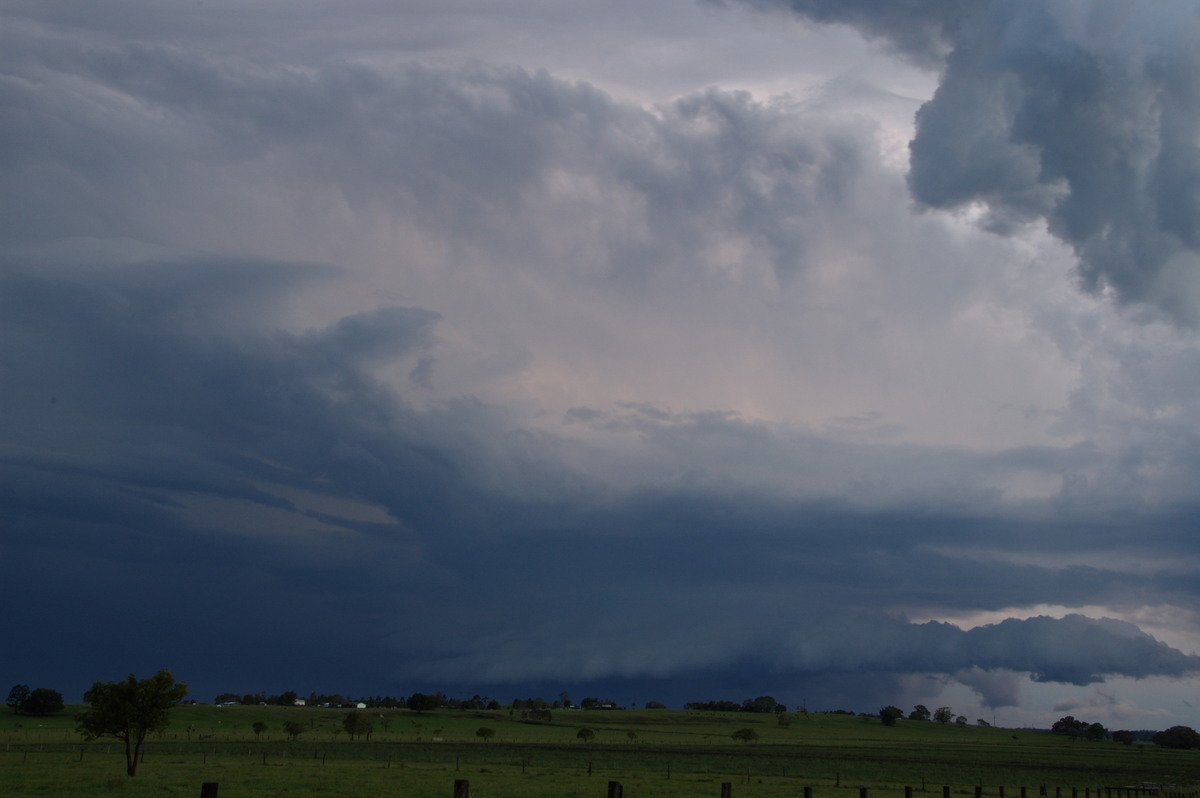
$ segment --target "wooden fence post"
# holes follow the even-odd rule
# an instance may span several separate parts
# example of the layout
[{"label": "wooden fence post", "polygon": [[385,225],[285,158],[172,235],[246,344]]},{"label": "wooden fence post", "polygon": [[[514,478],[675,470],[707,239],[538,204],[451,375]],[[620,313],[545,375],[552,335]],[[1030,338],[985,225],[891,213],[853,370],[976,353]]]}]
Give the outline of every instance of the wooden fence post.
[{"label": "wooden fence post", "polygon": [[732,782],[723,782],[721,785],[721,798],[732,798]]},{"label": "wooden fence post", "polygon": [[913,787],[909,786],[905,786],[905,798],[913,798]]},{"label": "wooden fence post", "polygon": [[219,783],[215,782],[207,782],[202,784],[201,789],[200,798],[218,798]]},{"label": "wooden fence post", "polygon": [[608,790],[607,794],[608,798],[623,798],[623,789],[621,784],[616,781],[608,781]]},{"label": "wooden fence post", "polygon": [[859,787],[859,798],[868,798],[868,787]]},{"label": "wooden fence post", "polygon": [[454,798],[469,798],[469,780],[463,779],[456,779],[454,782]]},{"label": "wooden fence post", "polygon": [[812,798],[812,786],[805,786],[803,790],[803,798]]},{"label": "wooden fence post", "polygon": [[942,794],[943,798],[950,798],[950,788],[947,784],[942,787]]}]

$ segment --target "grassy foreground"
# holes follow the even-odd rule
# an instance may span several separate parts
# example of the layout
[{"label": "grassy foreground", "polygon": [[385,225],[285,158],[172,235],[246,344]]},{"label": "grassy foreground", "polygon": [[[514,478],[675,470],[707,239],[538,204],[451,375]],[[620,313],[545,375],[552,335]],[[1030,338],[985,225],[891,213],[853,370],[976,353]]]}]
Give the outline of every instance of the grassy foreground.
[{"label": "grassy foreground", "polygon": [[[811,786],[814,798],[859,798],[859,787],[868,787],[871,798],[903,796],[905,787],[938,798],[945,784],[955,796],[997,796],[1037,798],[1045,786],[1047,798],[1106,795],[1105,789],[1154,782],[1191,790],[1200,782],[1200,752],[1071,740],[1048,733],[903,721],[892,727],[846,715],[797,715],[787,728],[770,715],[668,711],[555,711],[551,723],[527,723],[515,712],[367,710],[375,728],[369,739],[349,740],[341,727],[346,710],[299,707],[235,707],[193,706],[174,709],[171,728],[150,740],[137,778],[125,777],[122,744],[109,740],[83,742],[74,730],[76,706],[57,717],[39,719],[0,714],[0,796],[198,796],[203,782],[218,782],[221,798],[280,796],[391,796],[451,798],[456,779],[469,779],[472,798],[605,797],[609,780],[620,781],[627,796],[720,796],[722,782],[731,782],[733,795],[771,798],[800,795]],[[292,742],[282,729],[285,721],[301,721],[308,729]],[[729,735],[742,728],[755,729],[758,741],[737,743]],[[581,742],[575,735],[584,726],[596,732],[591,742]],[[489,741],[475,735],[480,726],[495,731]],[[267,729],[256,735],[254,722],[266,723]]]}]

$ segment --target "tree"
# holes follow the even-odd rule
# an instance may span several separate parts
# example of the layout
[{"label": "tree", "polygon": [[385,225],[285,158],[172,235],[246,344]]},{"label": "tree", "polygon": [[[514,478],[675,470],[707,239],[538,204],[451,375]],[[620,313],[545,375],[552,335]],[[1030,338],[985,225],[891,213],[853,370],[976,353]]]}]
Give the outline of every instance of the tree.
[{"label": "tree", "polygon": [[1134,732],[1129,730],[1116,730],[1111,732],[1111,737],[1113,741],[1125,745],[1132,745],[1136,738]]},{"label": "tree", "polygon": [[438,696],[415,693],[407,699],[406,704],[408,709],[418,712],[432,711],[438,707],[440,702]]},{"label": "tree", "polygon": [[57,691],[47,688],[37,688],[32,690],[19,710],[24,714],[36,716],[46,716],[60,712],[64,709],[64,703],[62,695]]},{"label": "tree", "polygon": [[947,706],[943,706],[934,711],[933,716],[934,721],[940,724],[948,724],[954,717],[952,709]]},{"label": "tree", "polygon": [[30,695],[30,689],[28,685],[18,684],[12,687],[6,699],[6,703],[14,713],[21,713],[23,705]]},{"label": "tree", "polygon": [[373,729],[373,724],[368,716],[355,710],[345,715],[343,719],[343,728],[351,740],[354,740],[356,736],[364,736],[368,742]]},{"label": "tree", "polygon": [[894,706],[890,705],[879,710],[879,716],[882,722],[886,726],[894,726],[896,721],[904,717],[903,711]]},{"label": "tree", "polygon": [[19,684],[12,687],[5,702],[15,713],[36,716],[48,716],[62,711],[64,707],[63,697],[60,692],[47,688],[37,688],[31,691],[27,685]]},{"label": "tree", "polygon": [[1183,749],[1200,748],[1200,734],[1190,727],[1184,726],[1174,726],[1166,730],[1155,733],[1152,739],[1155,744],[1168,748]]},{"label": "tree", "polygon": [[1084,736],[1089,728],[1089,724],[1081,720],[1077,720],[1074,716],[1069,715],[1061,718],[1052,725],[1051,730],[1053,733],[1064,734],[1073,738]]},{"label": "tree", "polygon": [[307,730],[307,726],[299,721],[290,720],[283,723],[283,727],[288,736],[288,740],[297,741],[300,734]]},{"label": "tree", "polygon": [[256,737],[256,739],[261,738],[262,733],[266,731],[268,727],[266,723],[262,721],[255,721],[252,725],[252,729]]},{"label": "tree", "polygon": [[591,741],[595,737],[595,733],[592,729],[584,727],[577,730],[576,738],[586,743]]},{"label": "tree", "polygon": [[84,695],[84,699],[92,708],[77,716],[79,723],[78,730],[87,740],[110,736],[122,741],[125,748],[128,776],[135,777],[141,754],[142,746],[149,732],[165,729],[170,721],[170,709],[187,695],[187,685],[174,679],[169,670],[163,669],[153,676],[140,681],[132,674],[123,682],[95,682]]},{"label": "tree", "polygon": [[758,734],[753,728],[744,728],[736,731],[731,734],[732,739],[742,742],[747,743],[755,741],[758,739]]},{"label": "tree", "polygon": [[480,727],[475,734],[484,741],[488,741],[493,737],[495,733],[493,729],[488,727]]},{"label": "tree", "polygon": [[923,704],[920,704],[915,706],[908,716],[908,720],[928,721],[930,720],[931,714],[930,710]]}]

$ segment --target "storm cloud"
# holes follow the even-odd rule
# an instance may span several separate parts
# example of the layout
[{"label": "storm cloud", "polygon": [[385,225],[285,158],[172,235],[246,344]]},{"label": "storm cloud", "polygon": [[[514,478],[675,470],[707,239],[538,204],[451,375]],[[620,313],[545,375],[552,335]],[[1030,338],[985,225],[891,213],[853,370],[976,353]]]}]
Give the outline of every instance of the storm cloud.
[{"label": "storm cloud", "polygon": [[[402,11],[298,2],[288,29],[258,3],[156,17],[132,0],[99,17],[85,4],[9,4],[0,31],[0,376],[0,593],[22,645],[0,676],[80,691],[94,679],[169,666],[205,694],[290,689],[370,693],[611,691],[624,701],[732,699],[767,693],[814,709],[929,700],[954,691],[977,708],[1011,707],[1031,724],[1088,690],[1169,685],[1130,714],[1188,719],[1174,698],[1200,671],[1196,586],[1197,348],[1190,326],[1147,317],[1152,304],[1178,323],[1191,320],[1192,100],[1183,75],[1196,37],[1176,6],[1142,15],[1126,4],[755,4],[685,4],[644,11],[642,33],[599,10],[588,34],[549,6],[531,24],[480,5],[497,35],[484,36],[433,4]],[[669,40],[678,64],[633,81],[605,52],[647,52]],[[755,50],[752,65],[715,58],[708,44],[728,38]],[[136,622],[113,628],[112,606],[138,606]],[[762,24],[763,9],[786,10],[794,27]],[[819,77],[772,94],[793,68]],[[810,44],[813,61],[797,60],[787,36]],[[738,63],[738,79],[694,80]],[[584,38],[576,49],[553,44],[566,29]],[[825,75],[833,50],[856,58]],[[933,70],[928,96],[905,94]]]},{"label": "storm cloud", "polygon": [[981,224],[1002,234],[1036,220],[1072,247],[1079,259],[1082,284],[1091,291],[1110,290],[1122,301],[1154,306],[1176,321],[1194,325],[1200,317],[1194,285],[1200,247],[1196,232],[1200,219],[1196,191],[1198,171],[1197,37],[1200,21],[1193,3],[1161,3],[1150,7],[1114,0],[1097,2],[835,3],[759,0],[758,7],[784,6],[815,22],[848,24],[940,72],[939,88],[917,113],[908,183],[916,200],[934,209],[985,208]]}]

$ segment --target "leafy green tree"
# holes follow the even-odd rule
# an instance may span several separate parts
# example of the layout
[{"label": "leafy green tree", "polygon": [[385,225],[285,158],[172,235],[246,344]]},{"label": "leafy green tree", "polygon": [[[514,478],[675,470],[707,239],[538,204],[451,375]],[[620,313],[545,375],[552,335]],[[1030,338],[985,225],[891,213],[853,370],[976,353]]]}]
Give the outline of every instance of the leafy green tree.
[{"label": "leafy green tree", "polygon": [[6,699],[6,704],[13,712],[20,713],[25,702],[28,698],[30,694],[30,689],[28,685],[18,684],[12,687]]},{"label": "leafy green tree", "polygon": [[252,729],[256,737],[256,739],[261,737],[262,733],[266,731],[268,727],[266,723],[262,721],[255,721],[252,725]]},{"label": "leafy green tree", "polygon": [[49,688],[37,688],[32,690],[22,705],[20,710],[23,714],[37,716],[47,716],[61,712],[64,708],[64,702],[61,693]]},{"label": "leafy green tree", "polygon": [[298,740],[300,734],[307,730],[308,726],[298,721],[291,720],[283,722],[283,727],[287,735],[289,740],[293,741]]},{"label": "leafy green tree", "polygon": [[755,741],[758,739],[758,734],[754,729],[748,728],[743,728],[736,731],[731,734],[732,739],[742,742],[747,743]]},{"label": "leafy green tree", "polygon": [[577,730],[576,738],[586,743],[591,741],[595,737],[595,733],[592,729],[584,727]]},{"label": "leafy green tree", "polygon": [[1054,733],[1063,734],[1075,738],[1086,735],[1089,725],[1084,721],[1078,720],[1073,716],[1069,715],[1061,718],[1052,725],[1051,730]]},{"label": "leafy green tree", "polygon": [[931,717],[931,712],[925,705],[920,704],[915,706],[913,710],[909,713],[908,720],[929,721]]},{"label": "leafy green tree", "polygon": [[408,709],[418,712],[425,712],[434,710],[438,707],[439,701],[437,695],[428,695],[419,693],[415,693],[407,698],[406,705]]},{"label": "leafy green tree", "polygon": [[13,711],[19,714],[38,716],[47,716],[61,712],[64,708],[63,698],[60,692],[47,688],[38,688],[31,690],[27,685],[19,684],[13,686],[8,695],[6,703]]},{"label": "leafy green tree", "polygon": [[1189,749],[1200,748],[1200,734],[1190,727],[1184,726],[1173,726],[1166,730],[1155,733],[1152,739],[1154,743],[1164,747],[1178,749]]},{"label": "leafy green tree", "polygon": [[742,712],[759,712],[763,713],[780,712],[786,711],[786,706],[779,703],[771,696],[760,696],[753,699],[745,699],[740,708]]},{"label": "leafy green tree", "polygon": [[110,735],[124,743],[128,776],[136,776],[143,743],[150,732],[165,729],[170,721],[170,709],[187,695],[187,685],[174,679],[169,670],[163,669],[153,676],[140,681],[131,673],[124,682],[95,682],[84,695],[84,699],[92,708],[77,716],[79,732],[88,740]]},{"label": "leafy green tree", "polygon": [[878,713],[882,723],[886,726],[894,726],[897,721],[905,716],[903,711],[891,704],[880,709]]},{"label": "leafy green tree", "polygon": [[363,736],[369,741],[370,736],[373,731],[373,724],[368,716],[355,710],[345,715],[343,719],[343,728],[352,741],[358,736]]},{"label": "leafy green tree", "polygon": [[947,706],[943,706],[934,711],[933,716],[934,721],[940,724],[949,724],[954,717],[951,707]]},{"label": "leafy green tree", "polygon": [[494,729],[487,727],[481,727],[476,731],[475,735],[485,741],[490,740],[495,734]]},{"label": "leafy green tree", "polygon": [[1136,738],[1134,732],[1129,730],[1116,730],[1110,733],[1113,741],[1125,745],[1132,745]]}]

